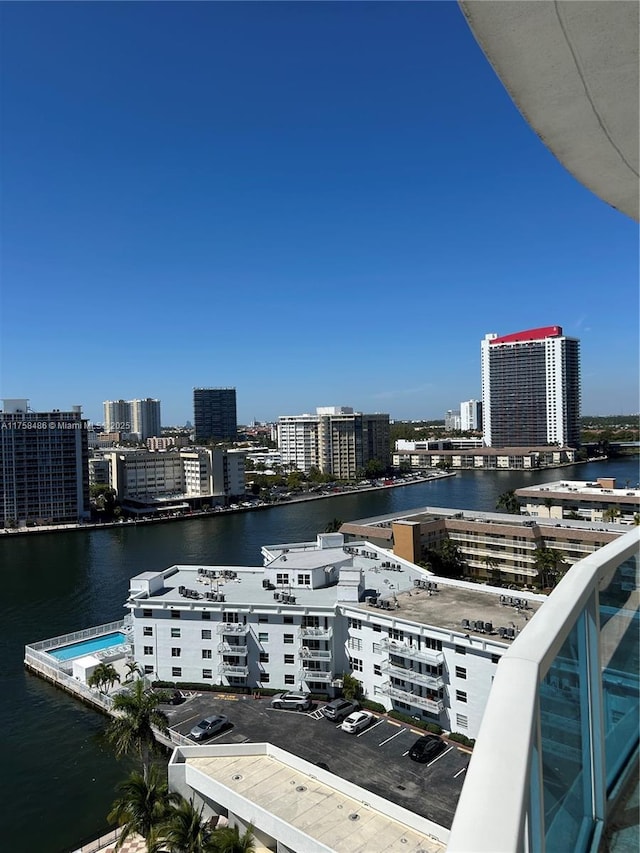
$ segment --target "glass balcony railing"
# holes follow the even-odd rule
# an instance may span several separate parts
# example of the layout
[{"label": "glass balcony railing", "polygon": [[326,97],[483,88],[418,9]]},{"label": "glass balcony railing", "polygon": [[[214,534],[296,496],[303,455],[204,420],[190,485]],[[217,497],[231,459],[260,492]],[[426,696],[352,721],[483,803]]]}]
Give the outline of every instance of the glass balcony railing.
[{"label": "glass balcony railing", "polygon": [[452,827],[447,853],[493,853],[498,850],[538,853],[597,851],[614,801],[636,767],[640,737],[640,617],[640,530],[636,528],[576,563],[503,656],[497,670]]},{"label": "glass balcony railing", "polygon": [[380,647],[396,655],[401,655],[406,658],[424,661],[432,665],[441,665],[444,661],[444,654],[440,651],[433,649],[425,648],[421,648],[406,642],[389,638],[381,639]]}]

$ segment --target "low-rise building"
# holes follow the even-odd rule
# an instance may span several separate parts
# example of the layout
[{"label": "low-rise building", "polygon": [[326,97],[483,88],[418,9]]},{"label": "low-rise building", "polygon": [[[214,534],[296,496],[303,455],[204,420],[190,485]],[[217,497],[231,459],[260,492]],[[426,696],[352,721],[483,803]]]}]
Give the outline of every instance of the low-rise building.
[{"label": "low-rise building", "polygon": [[562,480],[529,486],[515,490],[515,495],[521,502],[521,511],[532,517],[539,517],[553,519],[580,519],[596,522],[608,521],[623,524],[636,524],[640,519],[640,487],[637,483],[632,488],[629,482],[625,488],[616,487],[616,478],[599,478],[595,482]]},{"label": "low-rise building", "polygon": [[573,448],[552,446],[539,447],[480,447],[461,449],[397,450],[393,455],[393,464],[395,468],[407,467],[413,470],[436,468],[483,470],[530,470],[575,462],[576,452]]}]

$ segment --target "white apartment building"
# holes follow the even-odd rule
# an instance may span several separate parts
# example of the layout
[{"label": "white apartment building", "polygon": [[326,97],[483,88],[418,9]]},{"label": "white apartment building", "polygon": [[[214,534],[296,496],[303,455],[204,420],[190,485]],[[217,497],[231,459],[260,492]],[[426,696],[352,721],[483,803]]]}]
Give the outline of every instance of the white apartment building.
[{"label": "white apartment building", "polygon": [[462,401],[460,407],[460,428],[462,432],[471,431],[479,431],[482,427],[482,403],[476,400]]},{"label": "white apartment building", "polygon": [[121,433],[131,437],[134,441],[144,442],[152,436],[159,436],[161,432],[161,424],[160,401],[151,398],[143,399],[107,401],[103,402],[104,416],[104,429],[106,433]]},{"label": "white apartment building", "polygon": [[534,518],[565,519],[579,519],[595,522],[610,522],[631,525],[636,524],[640,518],[640,487],[637,483],[632,487],[628,485],[624,488],[616,487],[616,478],[598,478],[595,482],[562,480],[529,486],[515,490],[516,497],[521,501],[521,512]]},{"label": "white apartment building", "polygon": [[281,416],[278,420],[278,447],[282,464],[289,466],[307,474],[312,467],[319,468],[318,443],[318,436],[319,424],[318,415],[304,414],[295,416]]},{"label": "white apartment building", "polygon": [[335,695],[340,690],[342,673],[349,672],[362,682],[366,696],[389,709],[393,708],[473,737],[478,730],[495,670],[503,652],[546,597],[531,593],[521,594],[523,609],[519,612],[501,602],[501,590],[437,577],[385,549],[363,540],[345,545],[343,534],[320,534],[315,542],[263,547],[263,567],[177,565],[160,572],[146,572],[132,579],[126,606],[132,616],[135,659],[150,677],[168,682],[214,684],[244,688],[290,688]]},{"label": "white apartment building", "polygon": [[449,410],[445,413],[445,431],[452,432],[461,431],[461,417],[459,411]]}]

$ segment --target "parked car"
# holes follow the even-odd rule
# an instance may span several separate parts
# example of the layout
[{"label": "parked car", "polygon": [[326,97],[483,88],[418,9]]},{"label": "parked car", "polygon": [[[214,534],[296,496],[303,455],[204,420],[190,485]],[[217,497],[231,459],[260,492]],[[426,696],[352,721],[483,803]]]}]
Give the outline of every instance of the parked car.
[{"label": "parked car", "polygon": [[223,715],[212,715],[203,719],[195,726],[191,729],[189,737],[197,741],[204,740],[221,731],[229,725],[229,721],[227,717]]},{"label": "parked car", "polygon": [[365,729],[374,720],[374,716],[371,712],[365,711],[357,711],[347,716],[343,721],[341,727],[342,730],[349,733],[355,734]]},{"label": "parked car", "polygon": [[340,721],[360,708],[359,703],[353,700],[341,699],[333,700],[321,709],[322,713],[328,719],[336,722]]},{"label": "parked car", "polygon": [[312,703],[310,695],[306,693],[286,692],[274,696],[271,703],[272,708],[279,709],[286,709],[302,711],[308,710],[312,707]]},{"label": "parked car", "polygon": [[410,749],[408,754],[411,759],[418,762],[425,763],[433,759],[439,755],[445,747],[444,741],[435,735],[428,734],[419,738]]}]

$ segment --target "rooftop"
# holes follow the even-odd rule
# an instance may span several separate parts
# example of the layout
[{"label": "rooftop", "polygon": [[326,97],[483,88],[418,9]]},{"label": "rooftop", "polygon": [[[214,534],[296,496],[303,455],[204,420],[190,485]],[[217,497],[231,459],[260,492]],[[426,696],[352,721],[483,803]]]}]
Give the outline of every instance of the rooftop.
[{"label": "rooftop", "polygon": [[571,496],[587,500],[619,500],[625,503],[640,503],[640,488],[637,483],[634,488],[620,488],[615,486],[615,480],[600,480],[595,482],[559,480],[520,488],[514,491],[517,496],[542,498],[556,496],[566,497]]}]

